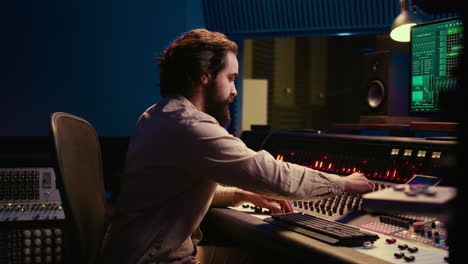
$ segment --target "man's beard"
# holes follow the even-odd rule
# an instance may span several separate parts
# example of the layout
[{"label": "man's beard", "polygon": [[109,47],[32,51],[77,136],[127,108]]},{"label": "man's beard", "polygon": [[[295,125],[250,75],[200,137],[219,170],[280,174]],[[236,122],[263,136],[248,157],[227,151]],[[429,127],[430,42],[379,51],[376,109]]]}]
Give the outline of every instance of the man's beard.
[{"label": "man's beard", "polygon": [[206,102],[206,109],[207,113],[215,118],[223,128],[224,127],[228,126],[231,121],[229,104],[233,101],[233,98],[229,98],[225,100],[218,99],[216,92],[216,88],[213,81],[210,85]]}]

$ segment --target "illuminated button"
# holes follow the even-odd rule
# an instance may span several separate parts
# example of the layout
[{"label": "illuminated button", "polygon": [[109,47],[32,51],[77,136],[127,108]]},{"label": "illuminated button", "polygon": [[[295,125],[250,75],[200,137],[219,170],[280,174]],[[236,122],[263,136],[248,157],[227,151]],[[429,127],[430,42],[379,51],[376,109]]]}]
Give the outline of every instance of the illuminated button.
[{"label": "illuminated button", "polygon": [[431,158],[438,159],[441,157],[441,152],[433,152],[431,156]]},{"label": "illuminated button", "polygon": [[406,149],[405,151],[404,149],[403,156],[408,157],[412,155],[412,150],[410,149]]},{"label": "illuminated button", "polygon": [[417,153],[417,157],[422,158],[424,158],[426,155],[427,151],[421,150],[420,149]]},{"label": "illuminated button", "polygon": [[393,148],[395,149],[392,149],[390,154],[394,156],[397,156],[399,153],[399,149]]}]

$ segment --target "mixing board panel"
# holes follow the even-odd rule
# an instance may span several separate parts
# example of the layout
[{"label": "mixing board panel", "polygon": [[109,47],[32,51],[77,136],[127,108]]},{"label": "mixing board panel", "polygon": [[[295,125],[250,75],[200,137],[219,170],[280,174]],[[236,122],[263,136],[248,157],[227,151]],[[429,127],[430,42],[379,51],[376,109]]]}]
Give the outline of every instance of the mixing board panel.
[{"label": "mixing board panel", "polygon": [[59,192],[56,185],[55,174],[53,168],[0,168],[0,222],[15,221],[53,220],[59,220],[65,218],[63,211]]},{"label": "mixing board panel", "polygon": [[[424,175],[436,179],[432,184],[449,182],[448,176],[454,173],[457,142],[429,140],[414,138],[382,137],[374,137],[350,135],[335,135],[282,132],[248,131],[243,134],[242,138],[247,145],[255,150],[264,149],[271,153],[276,159],[297,164],[325,172],[341,175],[348,175],[354,172],[361,172],[374,183],[374,191],[382,191],[399,185],[406,184],[416,175]],[[364,211],[361,195],[343,193],[343,194],[322,199],[307,201],[292,201],[295,211],[349,224],[378,234],[381,238],[374,244],[354,248],[363,253],[379,257],[393,263],[447,263],[448,248],[446,218],[442,219],[436,215],[397,213],[386,212],[382,213]],[[250,205],[244,205],[234,209],[247,212],[250,210],[253,215],[263,218],[268,212]]]},{"label": "mixing board panel", "polygon": [[[404,215],[373,215],[361,213],[354,211],[356,215],[347,219],[342,219],[338,222],[346,223],[374,233],[379,235],[377,241],[370,243],[365,243],[361,246],[353,247],[354,250],[382,259],[391,263],[412,263],[435,264],[444,264],[448,263],[448,255],[447,246],[445,243],[446,235],[446,230],[442,222],[431,217]],[[244,212],[258,218],[263,219],[267,218],[271,215],[269,211],[247,203],[233,208],[232,209]],[[313,212],[306,212],[300,209],[295,208],[296,211],[321,217],[331,220],[330,216],[318,214]],[[423,229],[419,226],[415,229],[410,223],[416,220],[425,222]],[[427,235],[422,234],[422,230],[427,231]],[[339,220],[339,217],[334,218]],[[437,235],[440,238],[436,239]]]},{"label": "mixing board panel", "polygon": [[0,263],[12,264],[21,263],[62,263],[64,250],[64,242],[63,233],[65,216],[63,211],[59,192],[56,185],[55,173],[53,168],[0,168]]}]

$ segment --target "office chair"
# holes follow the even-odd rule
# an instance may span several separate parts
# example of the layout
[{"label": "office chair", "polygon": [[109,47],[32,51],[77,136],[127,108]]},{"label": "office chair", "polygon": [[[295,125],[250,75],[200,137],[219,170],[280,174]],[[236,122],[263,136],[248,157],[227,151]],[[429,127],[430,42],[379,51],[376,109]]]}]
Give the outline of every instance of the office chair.
[{"label": "office chair", "polygon": [[56,172],[58,177],[63,207],[65,214],[67,228],[70,238],[65,246],[70,254],[66,257],[66,263],[76,263],[93,264],[97,262],[101,251],[101,247],[108,221],[107,208],[105,194],[100,146],[98,137],[92,125],[82,118],[64,112],[56,112],[51,115],[50,125],[56,163]]}]

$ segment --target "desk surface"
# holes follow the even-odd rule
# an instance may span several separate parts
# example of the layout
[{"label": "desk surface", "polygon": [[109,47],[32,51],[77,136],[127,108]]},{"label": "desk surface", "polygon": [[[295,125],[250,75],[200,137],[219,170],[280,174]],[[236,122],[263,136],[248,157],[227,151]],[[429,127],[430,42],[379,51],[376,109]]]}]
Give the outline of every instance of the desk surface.
[{"label": "desk surface", "polygon": [[[223,208],[211,208],[204,220],[205,232],[209,235],[215,234],[219,236],[223,236],[239,242],[244,246],[251,247],[263,247],[267,248],[272,252],[278,252],[285,253],[299,260],[313,260],[328,261],[325,263],[370,263],[383,264],[388,262],[378,258],[363,254],[351,248],[347,247],[334,246],[279,227],[265,222],[260,218],[254,216],[247,213],[231,209]],[[314,262],[318,264],[324,262]]]}]

